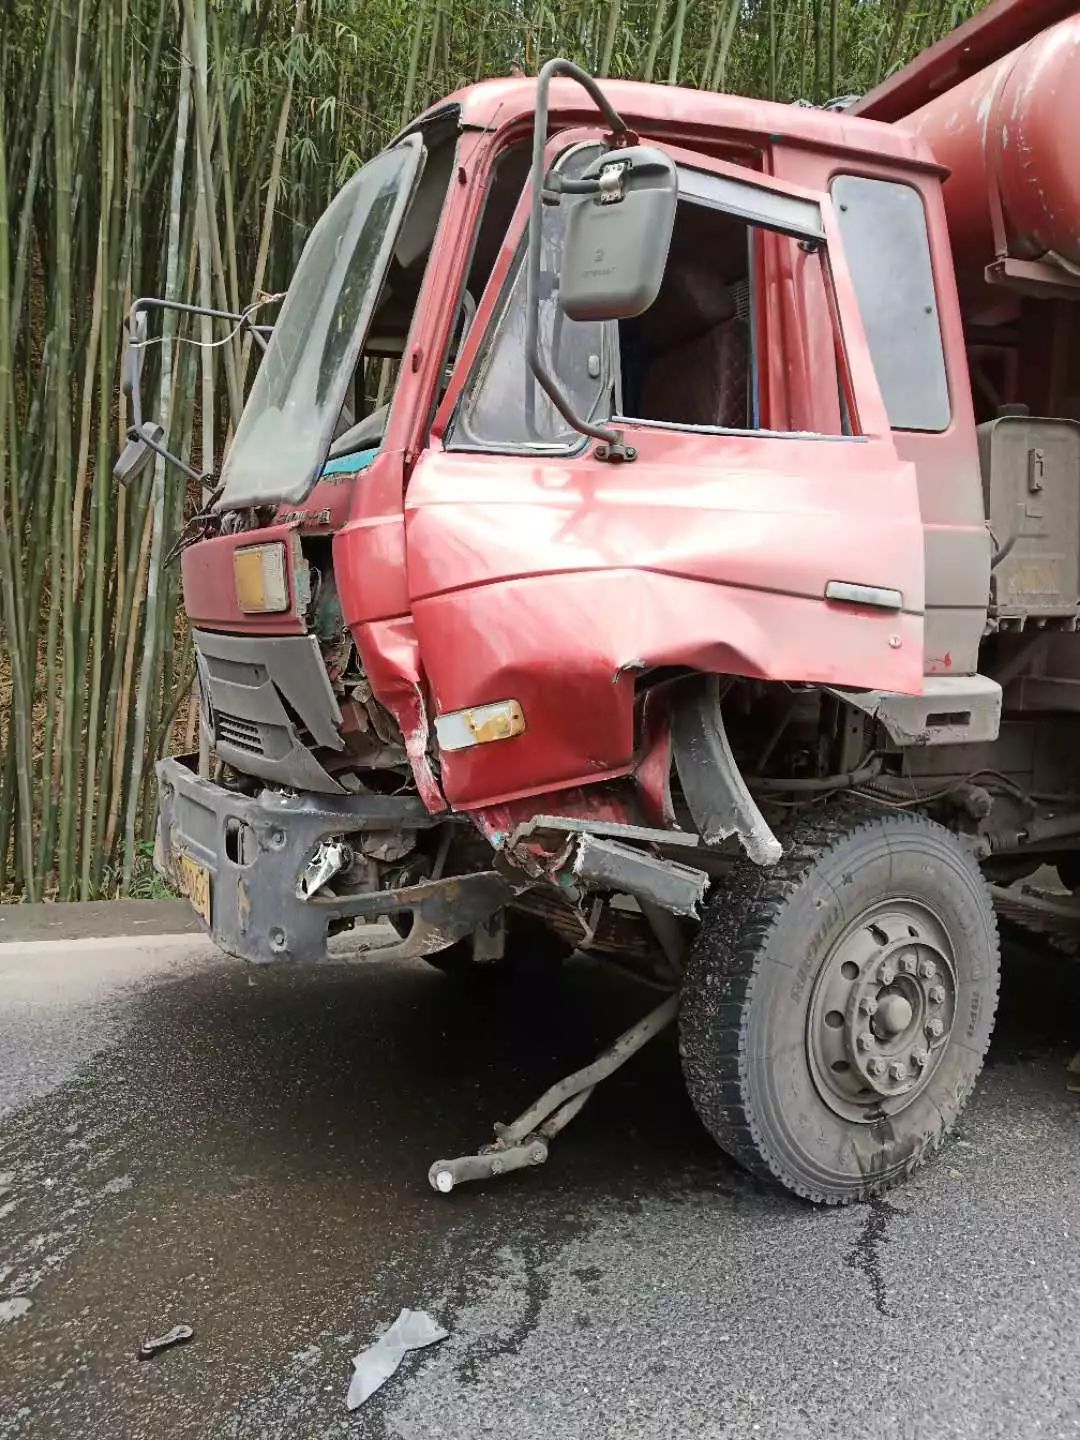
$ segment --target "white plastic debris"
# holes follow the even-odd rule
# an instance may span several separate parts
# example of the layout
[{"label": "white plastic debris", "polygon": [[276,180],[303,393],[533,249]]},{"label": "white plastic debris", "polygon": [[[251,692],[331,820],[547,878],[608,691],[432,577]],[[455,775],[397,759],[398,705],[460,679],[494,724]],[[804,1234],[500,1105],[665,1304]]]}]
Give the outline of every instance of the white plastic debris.
[{"label": "white plastic debris", "polygon": [[405,1308],[379,1340],[353,1357],[354,1370],[347,1397],[347,1407],[351,1411],[359,1407],[396,1372],[405,1354],[411,1350],[424,1348],[448,1338],[448,1333],[426,1311],[416,1311]]}]

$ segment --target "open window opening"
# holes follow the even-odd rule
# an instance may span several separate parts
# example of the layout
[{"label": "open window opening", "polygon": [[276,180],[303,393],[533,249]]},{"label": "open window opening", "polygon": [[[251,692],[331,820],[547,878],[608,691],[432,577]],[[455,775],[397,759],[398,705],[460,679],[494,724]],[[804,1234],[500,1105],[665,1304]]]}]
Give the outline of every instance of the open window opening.
[{"label": "open window opening", "polygon": [[760,231],[734,216],[693,202],[679,201],[664,282],[655,303],[639,317],[619,323],[620,369],[624,416],[696,427],[758,429],[760,418],[753,294],[753,255]]},{"label": "open window opening", "polygon": [[[560,311],[558,282],[567,207],[551,205],[543,214],[539,330],[544,361],[577,414],[594,422],[725,432],[843,437],[858,433],[858,420],[827,255],[821,210],[816,201],[746,180],[726,169],[721,173],[680,166],[676,219],[664,277],[657,300],[637,318],[615,322],[573,321]],[[587,443],[556,411],[535,380],[525,359],[526,309],[525,248],[522,244],[491,328],[447,432],[447,448],[515,452],[542,450],[573,454]],[[568,153],[557,167],[568,175],[582,172],[595,158],[598,148],[588,144]],[[765,281],[784,298],[767,306]]]},{"label": "open window opening", "polygon": [[[523,238],[492,332],[468,385],[447,438],[448,448],[483,450],[578,449],[586,440],[559,414],[532,374],[526,359],[527,301],[526,249]],[[541,354],[577,413],[589,419],[609,416],[614,405],[616,337],[614,324],[572,320],[564,314],[559,303],[559,280],[567,210],[563,205],[545,207],[542,223],[539,339]],[[604,148],[591,142],[568,151],[555,168],[566,178],[578,178]]]},{"label": "open window opening", "polygon": [[639,317],[620,323],[621,409],[612,421],[720,432],[850,436],[857,430],[850,377],[831,277],[820,206],[813,200],[748,182],[730,172],[713,173],[681,165],[674,232],[663,283],[655,303]]},{"label": "open window opening", "polygon": [[357,471],[369,464],[382,444],[389,412],[389,401],[405,347],[450,180],[457,143],[457,120],[448,120],[424,134],[425,160],[423,173],[398,234],[361,351],[336,424],[324,474]]},{"label": "open window opening", "polygon": [[[385,433],[393,391],[435,236],[456,153],[456,129],[432,146],[423,180],[403,228],[356,372],[351,394],[343,409],[329,457],[328,471],[365,467],[375,456]],[[460,300],[435,405],[444,390],[457,355],[475,316],[477,302],[489,279],[528,173],[530,156],[527,142],[505,150],[497,161],[489,186],[464,290]]]}]

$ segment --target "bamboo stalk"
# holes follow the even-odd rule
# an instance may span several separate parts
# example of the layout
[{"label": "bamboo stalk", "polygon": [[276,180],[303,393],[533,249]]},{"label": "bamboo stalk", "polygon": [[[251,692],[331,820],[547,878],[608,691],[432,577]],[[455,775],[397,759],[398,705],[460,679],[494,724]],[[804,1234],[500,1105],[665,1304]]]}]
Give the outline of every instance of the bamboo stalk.
[{"label": "bamboo stalk", "polygon": [[655,0],[655,5],[648,49],[642,77],[644,81],[651,82],[653,78],[656,62],[664,30],[667,8],[667,0]]},{"label": "bamboo stalk", "polygon": [[54,147],[56,303],[57,351],[56,401],[56,507],[59,513],[59,550],[55,551],[51,583],[59,589],[61,643],[59,789],[59,844],[58,859],[60,896],[65,899],[71,894],[74,864],[75,819],[78,778],[76,768],[76,713],[75,564],[72,503],[72,466],[70,418],[72,281],[73,155],[72,74],[71,51],[73,24],[68,0],[57,0],[57,56],[53,80],[53,123]]},{"label": "bamboo stalk", "polygon": [[50,85],[53,49],[56,30],[55,21],[57,12],[55,7],[50,10],[40,65],[40,74],[34,122],[34,131],[29,143],[29,166],[23,189],[23,200],[20,215],[11,306],[12,348],[18,346],[22,321],[24,293],[31,235],[33,210],[44,152],[44,136],[49,117]]},{"label": "bamboo stalk", "polygon": [[412,115],[413,104],[421,44],[432,0],[421,0],[415,17],[411,40],[408,68],[400,114],[400,124],[405,125]]},{"label": "bamboo stalk", "polygon": [[[233,204],[234,194],[232,175],[229,131],[224,92],[225,61],[216,11],[211,10],[210,17],[214,54],[215,100],[217,127],[218,154],[222,179],[221,189],[225,227],[225,256],[227,271],[229,306],[235,313],[240,309],[236,230]],[[206,0],[199,0],[201,8],[200,31],[202,83],[205,89],[207,82],[207,53]]]},{"label": "bamboo stalk", "polygon": [[909,0],[897,0],[892,26],[883,26],[882,35],[883,41],[875,66],[875,80],[884,79],[891,73],[899,51],[902,34],[909,6]]},{"label": "bamboo stalk", "polygon": [[667,80],[668,85],[677,85],[685,28],[685,24],[687,9],[687,0],[678,0],[676,15],[672,39],[672,47]]},{"label": "bamboo stalk", "polygon": [[[269,254],[274,218],[276,208],[292,98],[293,72],[290,65],[285,93],[282,100],[260,233],[250,303],[254,304],[262,291]],[[298,0],[290,48],[300,43],[306,18],[306,0]],[[245,336],[241,361],[241,378],[245,380],[250,357],[251,336]]]},{"label": "bamboo stalk", "polygon": [[734,34],[735,27],[740,11],[740,0],[729,0],[729,7],[713,74],[711,78],[709,88],[715,90],[725,89],[727,61]]},{"label": "bamboo stalk", "polygon": [[[95,862],[95,811],[97,803],[98,759],[103,745],[99,734],[103,672],[107,662],[104,652],[105,618],[105,575],[109,524],[109,433],[112,404],[116,338],[119,332],[114,283],[109,286],[109,302],[100,320],[98,359],[99,394],[97,451],[91,509],[92,561],[87,564],[92,586],[91,605],[83,608],[91,613],[91,655],[81,844],[80,897],[86,899],[92,894]],[[118,239],[118,223],[116,155],[123,124],[118,102],[119,17],[111,8],[103,41],[101,125],[102,172],[99,257],[102,272],[111,278]]]},{"label": "bamboo stalk", "polygon": [[9,268],[9,241],[4,102],[0,96],[0,584],[3,594],[3,608],[12,675],[13,709],[10,728],[14,738],[7,743],[14,752],[18,795],[20,860],[24,887],[29,900],[38,898],[34,868],[33,802],[31,784],[32,760],[27,689],[28,659],[23,647],[23,632],[19,626],[16,592],[22,576],[17,572],[19,533],[9,532],[6,518],[10,502],[9,472],[13,412],[12,397]]},{"label": "bamboo stalk", "polygon": [[725,13],[721,4],[717,3],[714,7],[709,36],[709,41],[702,68],[700,85],[704,88],[709,88],[710,82],[714,67],[716,54]]},{"label": "bamboo stalk", "polygon": [[[146,581],[146,618],[140,677],[136,695],[128,789],[126,800],[123,869],[123,888],[129,889],[135,861],[137,814],[142,782],[149,696],[156,669],[157,601],[162,559],[165,501],[164,461],[157,456],[153,470],[152,531]],[[170,195],[165,294],[170,298],[176,296],[179,259],[181,208],[191,85],[191,66],[186,54],[181,61],[180,95]],[[167,433],[171,399],[172,343],[173,326],[170,320],[172,312],[166,311],[163,323],[159,417]]]},{"label": "bamboo stalk", "polygon": [[[192,89],[195,103],[196,155],[206,193],[206,205],[213,263],[212,269],[219,309],[229,309],[229,295],[226,287],[225,268],[213,202],[215,187],[213,183],[209,107],[205,75],[199,73],[197,64],[194,69]],[[206,35],[205,4],[203,0],[197,14],[193,0],[181,0],[184,19],[185,42],[191,55],[205,54]],[[223,346],[223,358],[233,426],[237,425],[242,407],[242,399],[237,358],[232,339]]]},{"label": "bamboo stalk", "polygon": [[104,853],[109,856],[114,852],[122,813],[126,814],[124,803],[123,777],[130,764],[130,730],[133,719],[129,702],[133,684],[136,646],[140,629],[153,532],[154,514],[152,505],[146,504],[143,514],[143,522],[139,528],[140,539],[135,554],[135,568],[132,581],[128,588],[129,603],[122,631],[126,637],[124,654],[117,681],[116,704],[110,694],[110,705],[117,717],[113,736],[111,796],[104,843]]},{"label": "bamboo stalk", "polygon": [[598,72],[601,77],[607,77],[610,73],[615,41],[618,30],[621,12],[621,0],[609,0],[608,14],[601,57]]}]

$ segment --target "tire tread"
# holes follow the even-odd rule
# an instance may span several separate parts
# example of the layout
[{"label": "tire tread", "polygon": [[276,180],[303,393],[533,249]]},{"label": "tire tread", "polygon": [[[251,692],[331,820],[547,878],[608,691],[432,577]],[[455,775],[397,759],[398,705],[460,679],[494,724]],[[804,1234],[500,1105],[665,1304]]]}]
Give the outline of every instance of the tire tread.
[{"label": "tire tread", "polygon": [[[981,1056],[950,1112],[909,1158],[902,1177],[868,1178],[864,1186],[842,1195],[813,1189],[776,1157],[756,1118],[748,1084],[748,1048],[750,1011],[754,982],[766,959],[769,943],[789,904],[824,857],[862,831],[894,833],[916,827],[946,838],[958,848],[954,834],[921,814],[872,815],[845,809],[797,822],[785,838],[784,853],[775,866],[765,870],[742,858],[733,869],[730,881],[708,907],[688,967],[679,1019],[679,1046],[687,1088],[698,1115],[720,1147],[755,1177],[781,1185],[808,1200],[829,1205],[848,1204],[880,1193],[921,1166],[939,1148],[948,1129],[966,1106],[982,1064]],[[989,1021],[992,1026],[998,1000],[998,937],[989,887],[972,858],[971,866],[992,937],[994,981]],[[724,997],[718,1006],[706,990],[721,985]]]}]

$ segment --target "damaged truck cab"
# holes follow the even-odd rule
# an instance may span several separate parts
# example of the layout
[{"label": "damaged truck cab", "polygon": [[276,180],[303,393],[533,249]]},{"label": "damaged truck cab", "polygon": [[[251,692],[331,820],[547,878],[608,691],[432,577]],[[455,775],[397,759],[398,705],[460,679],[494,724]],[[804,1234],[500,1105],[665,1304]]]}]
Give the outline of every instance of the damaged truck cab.
[{"label": "damaged truck cab", "polygon": [[[989,438],[978,432],[939,161],[914,130],[846,114],[590,77],[558,60],[538,79],[480,83],[427,112],[347,183],[312,232],[267,345],[216,489],[181,556],[184,602],[194,636],[212,774],[184,756],[159,762],[158,867],[190,896],[221,947],[252,962],[321,960],[331,936],[372,919],[389,920],[399,939],[384,955],[425,956],[444,969],[511,962],[527,946],[591,949],[631,969],[667,996],[614,1050],[533,1107],[482,1154],[432,1166],[436,1189],[537,1161],[598,1080],[678,1012],[686,1086],[707,1128],[744,1165],[820,1202],[851,1201],[901,1180],[944,1136],[973,1085],[991,1029],[997,988],[997,929],[980,864],[1022,865],[1038,802],[997,756],[1003,685],[979,669],[994,622],[987,502]],[[165,449],[137,414],[132,446]],[[1048,455],[1074,432],[1040,441]]]}]

